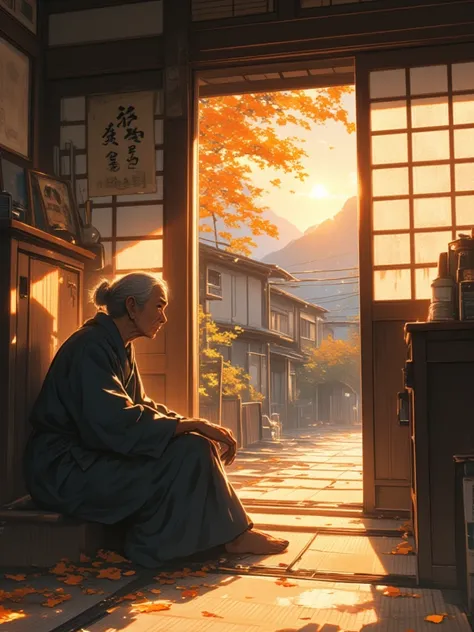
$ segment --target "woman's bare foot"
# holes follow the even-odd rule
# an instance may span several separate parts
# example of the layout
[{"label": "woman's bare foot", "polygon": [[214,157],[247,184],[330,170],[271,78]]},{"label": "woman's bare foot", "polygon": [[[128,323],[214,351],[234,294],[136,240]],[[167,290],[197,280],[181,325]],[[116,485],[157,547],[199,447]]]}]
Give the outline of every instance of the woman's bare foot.
[{"label": "woman's bare foot", "polygon": [[228,553],[241,554],[245,553],[259,555],[276,554],[284,552],[287,548],[289,543],[287,540],[276,538],[270,535],[255,529],[249,529],[231,542],[225,545],[225,548]]}]

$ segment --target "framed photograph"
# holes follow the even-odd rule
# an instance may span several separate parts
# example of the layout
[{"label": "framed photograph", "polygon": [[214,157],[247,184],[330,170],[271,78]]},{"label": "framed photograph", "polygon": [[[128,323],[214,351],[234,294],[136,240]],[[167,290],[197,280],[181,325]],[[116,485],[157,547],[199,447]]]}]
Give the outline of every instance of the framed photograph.
[{"label": "framed photograph", "polygon": [[52,176],[40,172],[29,170],[29,181],[35,220],[35,226],[57,236],[65,237],[74,242],[80,239],[80,221],[70,183]]}]

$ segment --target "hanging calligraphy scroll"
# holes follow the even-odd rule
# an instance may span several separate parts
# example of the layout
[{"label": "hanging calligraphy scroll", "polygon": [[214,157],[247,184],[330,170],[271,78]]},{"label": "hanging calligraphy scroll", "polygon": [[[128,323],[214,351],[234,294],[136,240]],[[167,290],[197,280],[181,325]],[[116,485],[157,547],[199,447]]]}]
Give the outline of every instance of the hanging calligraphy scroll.
[{"label": "hanging calligraphy scroll", "polygon": [[154,121],[154,108],[155,94],[151,92],[143,92],[91,97],[88,101],[88,145],[87,149],[88,169],[88,189],[90,198],[114,195],[125,195],[156,192]]}]

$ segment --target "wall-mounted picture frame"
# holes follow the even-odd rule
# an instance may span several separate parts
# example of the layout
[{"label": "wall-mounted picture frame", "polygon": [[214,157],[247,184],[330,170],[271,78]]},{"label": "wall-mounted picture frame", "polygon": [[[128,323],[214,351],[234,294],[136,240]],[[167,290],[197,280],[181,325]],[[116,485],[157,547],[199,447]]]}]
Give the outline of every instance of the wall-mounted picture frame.
[{"label": "wall-mounted picture frame", "polygon": [[38,171],[29,170],[29,182],[30,196],[34,210],[35,226],[51,234],[65,238],[74,243],[80,241],[80,219],[70,182]]},{"label": "wall-mounted picture frame", "polygon": [[30,85],[30,58],[1,37],[0,39],[0,146],[13,153],[28,159],[30,152],[30,100],[31,96]]}]

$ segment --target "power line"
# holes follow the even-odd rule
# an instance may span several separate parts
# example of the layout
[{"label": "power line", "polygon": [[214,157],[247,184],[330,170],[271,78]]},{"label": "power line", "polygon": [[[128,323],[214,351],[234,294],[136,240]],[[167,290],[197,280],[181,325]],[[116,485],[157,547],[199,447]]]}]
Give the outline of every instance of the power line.
[{"label": "power line", "polygon": [[359,270],[358,266],[354,266],[354,267],[345,268],[333,269],[317,269],[309,270],[295,271],[291,271],[291,274],[295,275],[296,274],[318,273],[322,273],[331,272],[331,273],[336,272]]},{"label": "power line", "polygon": [[316,297],[306,298],[303,300],[307,301],[311,301],[316,300],[314,301],[322,302],[328,299],[339,297],[352,296],[356,295],[359,296],[359,292],[352,292],[354,293],[340,294],[334,294],[322,297]]},{"label": "power line", "polygon": [[[317,278],[302,279],[298,279],[296,283],[296,287],[298,287],[300,283],[311,283],[331,281],[341,281],[353,279],[360,279],[359,275],[350,275],[352,276],[339,277]],[[278,285],[295,286],[295,281],[275,281],[270,284],[273,285]]]},{"label": "power line", "polygon": [[360,293],[354,293],[352,294],[348,294],[343,296],[339,295],[339,298],[332,298],[326,301],[322,300],[318,300],[318,303],[329,303],[336,302],[339,300],[345,300],[349,298],[358,297]]}]

